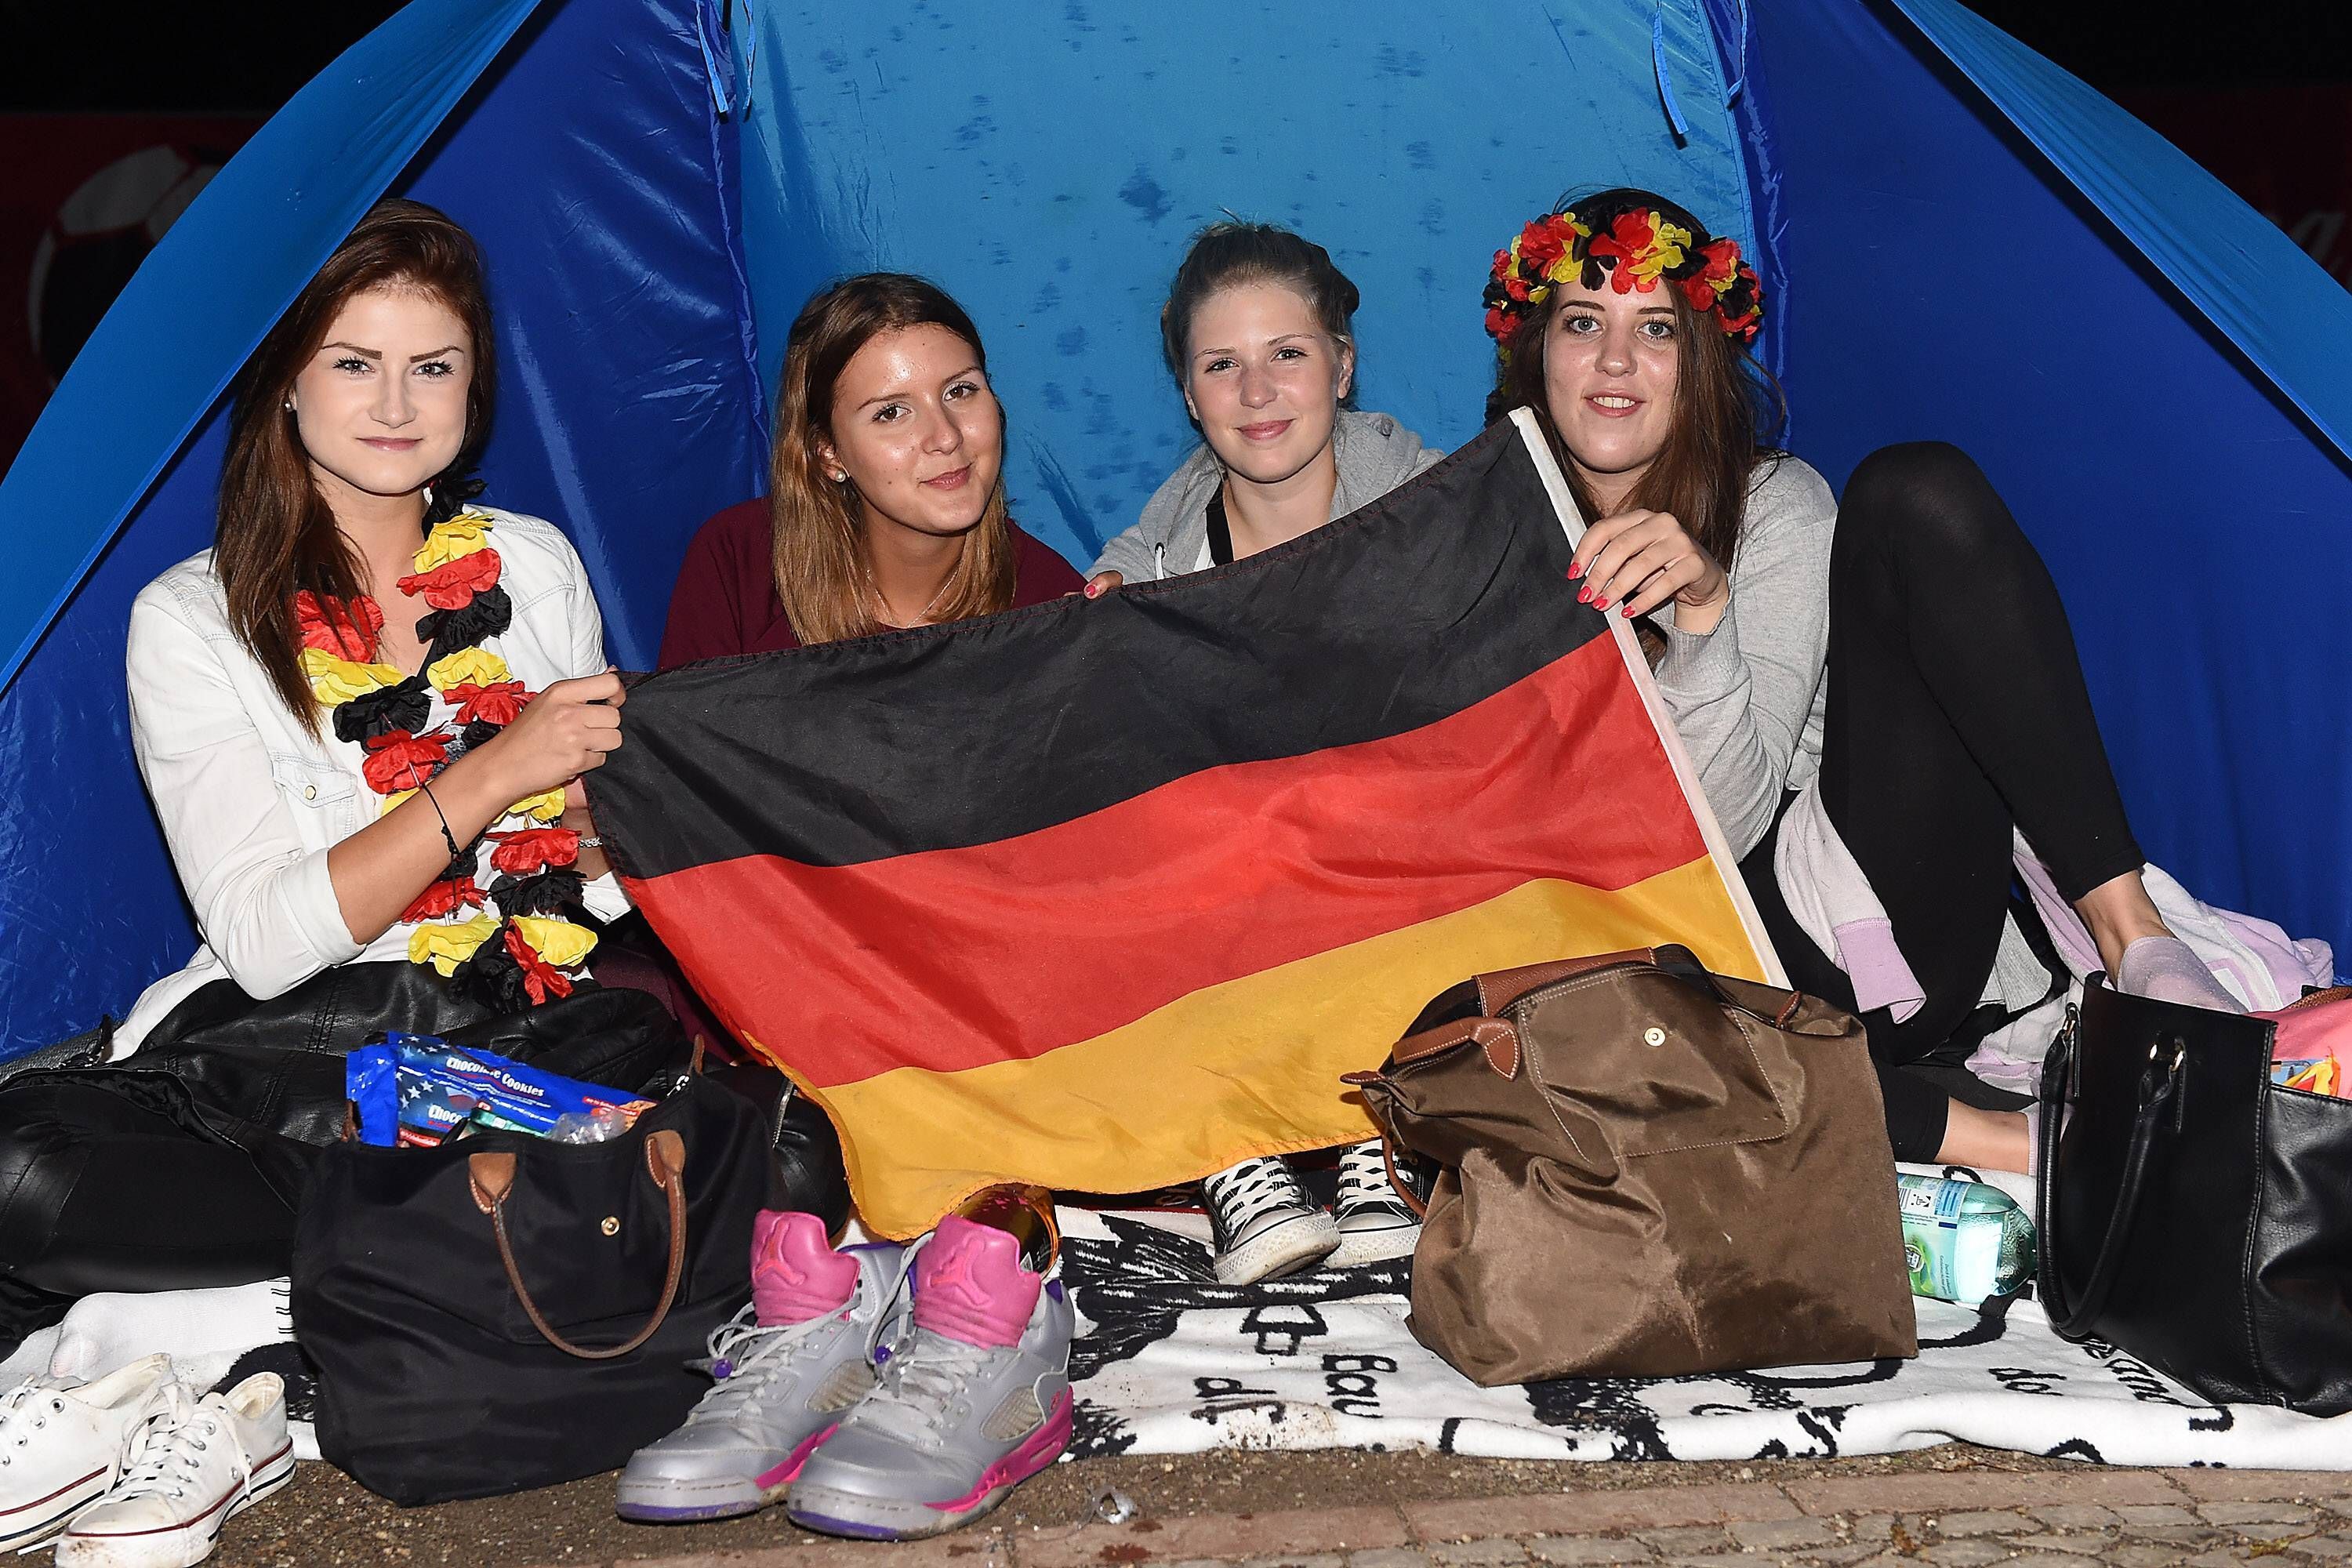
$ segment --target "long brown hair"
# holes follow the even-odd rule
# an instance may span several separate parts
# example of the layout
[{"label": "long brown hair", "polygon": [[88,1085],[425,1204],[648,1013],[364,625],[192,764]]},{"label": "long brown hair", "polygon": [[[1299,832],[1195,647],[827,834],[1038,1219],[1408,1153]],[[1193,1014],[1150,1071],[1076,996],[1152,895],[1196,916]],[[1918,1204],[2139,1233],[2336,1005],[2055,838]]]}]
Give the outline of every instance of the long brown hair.
[{"label": "long brown hair", "polygon": [[[852,482],[829,480],[818,448],[828,439],[835,384],[854,354],[878,334],[925,325],[942,327],[968,343],[985,374],[985,352],[970,317],[946,292],[924,279],[899,273],[867,273],[846,278],[816,295],[803,307],[789,332],[782,373],[771,468],[772,562],[778,595],[799,641],[812,645],[885,630],[874,615],[874,583],[858,496]],[[1000,462],[996,483],[938,603],[936,619],[946,622],[999,612],[1013,605],[1017,565]]]},{"label": "long brown hair", "polygon": [[[467,329],[471,365],[465,435],[452,463],[432,480],[426,527],[454,513],[481,488],[468,478],[479,459],[495,399],[493,331],[479,252],[469,234],[440,211],[414,200],[386,199],[372,207],[257,346],[234,382],[227,448],[222,473],[213,565],[224,586],[231,627],[291,711],[317,734],[320,710],[300,668],[295,595],[302,589],[348,603],[364,592],[363,567],[317,486],[288,403],[297,377],[317,353],[340,311],[352,297],[392,285],[421,290],[447,306]],[[353,647],[352,658],[372,657],[374,649]]]},{"label": "long brown hair", "polygon": [[[1666,287],[1657,295],[1672,305],[1678,357],[1676,387],[1666,441],[1620,507],[1669,513],[1727,571],[1738,551],[1747,500],[1759,463],[1785,455],[1764,440],[1785,416],[1785,402],[1775,380],[1722,330],[1714,316],[1695,310],[1680,289]],[[1545,374],[1547,334],[1565,292],[1556,287],[1543,302],[1529,307],[1506,343],[1486,413],[1490,425],[1522,405],[1533,410],[1578,504],[1590,521],[1602,515],[1562,439],[1549,410]],[[1652,193],[1625,187],[1562,202],[1557,210],[1573,209],[1581,216],[1638,207],[1656,211],[1706,243],[1706,231],[1685,209]]]}]

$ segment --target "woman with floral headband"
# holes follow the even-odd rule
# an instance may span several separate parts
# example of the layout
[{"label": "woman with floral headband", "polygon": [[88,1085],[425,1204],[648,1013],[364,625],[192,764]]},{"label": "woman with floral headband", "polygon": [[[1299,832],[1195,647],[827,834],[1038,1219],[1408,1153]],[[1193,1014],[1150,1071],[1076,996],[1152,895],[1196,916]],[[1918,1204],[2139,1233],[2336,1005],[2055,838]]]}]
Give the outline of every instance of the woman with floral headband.
[{"label": "woman with floral headband", "polygon": [[[87,1292],[241,1284],[284,1273],[294,1227],[288,1172],[184,1122],[297,1116],[281,1077],[253,1051],[352,1046],[371,1027],[421,1028],[515,1012],[570,992],[597,939],[578,916],[611,917],[626,910],[570,791],[619,743],[620,683],[605,666],[598,608],[575,551],[551,523],[467,503],[492,408],[493,344],[480,257],[466,231],[430,206],[385,200],[364,217],[255,350],[235,384],[214,547],[170,568],[139,593],[130,616],[127,661],[132,749],[204,941],[186,965],[150,985],[109,1041],[114,1058],[170,1063],[190,1034],[235,1025],[245,1073],[188,1081],[200,1110],[170,1113],[185,1096],[114,1092],[118,1073],[53,1073],[10,1083],[0,1137],[0,1342],[12,1341]],[[226,1103],[238,1083],[268,1104]]]},{"label": "woman with floral headband", "polygon": [[[1356,366],[1352,319],[1360,293],[1321,247],[1276,226],[1228,222],[1202,230],[1184,257],[1161,314],[1164,354],[1203,442],[1148,501],[1139,523],[1109,542],[1095,564],[1089,597],[1127,580],[1150,580],[1223,565],[1278,545],[1365,506],[1443,458],[1395,418],[1348,406]],[[1334,1214],[1323,1213],[1280,1159],[1261,1156],[1204,1181],[1214,1240],[1214,1268],[1223,1283],[1244,1284],[1326,1261],[1338,1268],[1411,1254],[1419,1226],[1391,1188],[1377,1141],[1342,1151]]]},{"label": "woman with floral headband", "polygon": [[[1525,405],[1536,412],[1590,527],[1572,556],[1580,599],[1605,612],[1664,623],[1657,681],[1779,952],[1799,987],[1851,1007],[1887,960],[1908,964],[1922,994],[1864,1011],[1896,1158],[2027,1170],[2030,1129],[2021,1103],[1965,1072],[1975,1044],[2004,1016],[1995,970],[2005,931],[2015,831],[2049,864],[2123,990],[2232,1011],[2240,1010],[2158,918],[2100,740],[2063,607],[2043,563],[1981,473],[1957,447],[1927,442],[1883,448],[1858,466],[1840,504],[1812,468],[1763,445],[1770,383],[1746,355],[1763,318],[1759,281],[1735,245],[1654,194],[1621,188],[1580,199],[1532,222],[1495,260],[1484,302],[1500,360],[1489,419]],[[1850,853],[1892,930],[1839,931],[1842,971],[1790,910],[1822,896],[1808,879]],[[1832,857],[1782,852],[1782,837],[1843,842]]]}]

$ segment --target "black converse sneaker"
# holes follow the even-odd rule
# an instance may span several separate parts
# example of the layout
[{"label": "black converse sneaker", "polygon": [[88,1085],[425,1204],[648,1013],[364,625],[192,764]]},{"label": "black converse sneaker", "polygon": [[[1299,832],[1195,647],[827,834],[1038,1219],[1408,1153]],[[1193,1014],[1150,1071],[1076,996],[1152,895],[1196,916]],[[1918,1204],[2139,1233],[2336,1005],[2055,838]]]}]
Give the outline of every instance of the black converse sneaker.
[{"label": "black converse sneaker", "polygon": [[1339,1231],[1332,1217],[1314,1204],[1280,1158],[1257,1157],[1207,1178],[1202,1184],[1213,1227],[1215,1275],[1222,1285],[1237,1286],[1293,1272],[1320,1261],[1339,1243]]},{"label": "black converse sneaker", "polygon": [[1338,1166],[1338,1190],[1333,1211],[1340,1241],[1328,1260],[1330,1267],[1343,1268],[1409,1256],[1414,1251],[1421,1230],[1420,1221],[1396,1191],[1389,1176],[1381,1142],[1375,1141],[1351,1145],[1342,1152]]}]

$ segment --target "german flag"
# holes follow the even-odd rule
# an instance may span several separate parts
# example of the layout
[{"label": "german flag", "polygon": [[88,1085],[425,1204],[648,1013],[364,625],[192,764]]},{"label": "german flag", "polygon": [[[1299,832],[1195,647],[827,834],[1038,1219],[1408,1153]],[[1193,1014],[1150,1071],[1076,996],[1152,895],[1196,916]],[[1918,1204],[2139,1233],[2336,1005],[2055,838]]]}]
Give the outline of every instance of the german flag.
[{"label": "german flag", "polygon": [[1223,569],[962,623],[676,669],[631,689],[622,746],[588,781],[597,824],[632,895],[731,1029],[788,1072],[838,1123],[860,1215],[881,1235],[916,1236],[966,1196],[997,1183],[1124,1193],[1199,1177],[1253,1155],[1327,1148],[1374,1135],[1342,1073],[1372,1067],[1431,995],[1480,971],[1675,941],[1725,973],[1780,977],[1626,625],[1579,604],[1565,580],[1576,514],[1549,456],[1524,412],[1379,502],[1289,544]]}]

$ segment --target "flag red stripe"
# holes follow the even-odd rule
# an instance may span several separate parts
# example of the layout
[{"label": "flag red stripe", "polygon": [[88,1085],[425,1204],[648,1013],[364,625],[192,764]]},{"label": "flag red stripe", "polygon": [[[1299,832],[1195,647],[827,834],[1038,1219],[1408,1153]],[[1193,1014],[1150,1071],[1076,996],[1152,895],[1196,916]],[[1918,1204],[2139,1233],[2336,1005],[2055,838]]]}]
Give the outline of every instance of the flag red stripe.
[{"label": "flag red stripe", "polygon": [[[1402,735],[1282,759],[1204,770],[1056,826],[998,842],[831,868],[752,856],[631,881],[631,891],[728,1022],[820,1086],[845,1084],[905,1065],[946,1071],[1040,1054],[1113,1030],[1193,992],[1482,903],[1538,877],[1618,889],[1707,853],[1613,640],[1600,638],[1459,713]],[[1135,1089],[1149,1092],[1150,1063],[1137,1062]]]}]

